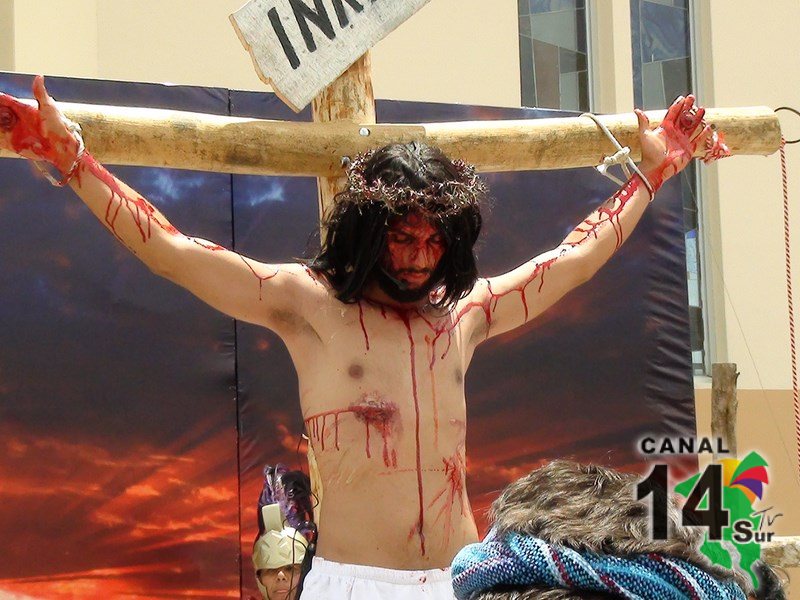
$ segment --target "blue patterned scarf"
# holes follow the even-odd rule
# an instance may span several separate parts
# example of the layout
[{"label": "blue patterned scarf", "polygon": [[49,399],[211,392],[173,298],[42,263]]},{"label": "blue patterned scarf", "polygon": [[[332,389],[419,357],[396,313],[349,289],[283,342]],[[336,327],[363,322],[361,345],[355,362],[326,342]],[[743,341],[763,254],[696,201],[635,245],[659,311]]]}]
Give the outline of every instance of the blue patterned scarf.
[{"label": "blue patterned scarf", "polygon": [[457,554],[452,565],[453,587],[458,600],[466,600],[474,594],[501,585],[532,586],[586,590],[613,593],[632,600],[746,600],[743,591],[732,581],[720,581],[698,567],[686,561],[654,553],[623,558],[587,552],[581,553],[562,546],[552,545],[538,538],[511,533],[498,540],[491,532],[484,542],[468,545]]}]

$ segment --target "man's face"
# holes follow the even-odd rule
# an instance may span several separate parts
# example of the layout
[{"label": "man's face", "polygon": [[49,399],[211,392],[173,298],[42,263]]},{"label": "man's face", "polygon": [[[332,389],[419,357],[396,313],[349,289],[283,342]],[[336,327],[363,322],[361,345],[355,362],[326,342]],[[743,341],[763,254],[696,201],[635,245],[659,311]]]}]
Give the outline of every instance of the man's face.
[{"label": "man's face", "polygon": [[437,226],[418,212],[412,211],[404,215],[393,218],[389,223],[386,247],[380,262],[381,269],[398,283],[403,291],[420,291],[424,289],[426,293],[430,288],[430,281],[446,249],[446,244],[443,236]]},{"label": "man's face", "polygon": [[295,600],[296,590],[299,580],[301,569],[301,565],[295,564],[273,569],[262,569],[258,571],[258,576],[261,583],[267,591],[267,596],[268,600]]}]

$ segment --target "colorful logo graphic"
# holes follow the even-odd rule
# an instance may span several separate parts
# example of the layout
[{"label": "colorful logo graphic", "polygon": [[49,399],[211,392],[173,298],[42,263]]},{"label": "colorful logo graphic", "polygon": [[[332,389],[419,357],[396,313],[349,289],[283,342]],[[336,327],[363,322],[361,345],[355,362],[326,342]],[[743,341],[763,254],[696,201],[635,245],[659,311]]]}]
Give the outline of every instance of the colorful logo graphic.
[{"label": "colorful logo graphic", "polygon": [[675,486],[676,493],[687,498],[687,507],[695,508],[690,506],[698,491],[702,494],[695,510],[708,512],[712,518],[728,513],[724,519],[728,523],[718,532],[722,535],[715,536],[713,526],[707,531],[701,550],[713,563],[732,569],[735,558],[740,568],[749,573],[756,587],[758,583],[751,567],[753,563],[760,558],[762,542],[771,540],[773,533],[765,530],[780,514],[769,517],[766,510],[755,511],[756,501],[763,498],[764,486],[769,483],[766,461],[756,452],[751,452],[741,460],[731,458],[719,460],[719,464],[709,465],[706,470],[713,468],[721,470],[722,492],[718,494],[702,485],[705,474],[698,474]]},{"label": "colorful logo graphic", "polygon": [[[761,543],[770,541],[774,534],[769,528],[782,513],[771,514],[773,507],[757,510],[756,503],[763,499],[765,485],[769,483],[768,464],[757,452],[751,452],[741,460],[726,458],[707,466],[703,471],[676,485],[675,493],[686,498],[682,511],[682,525],[707,527],[701,552],[714,563],[730,569],[736,566],[749,574],[756,588],[758,582],[751,565],[761,556]],[[668,464],[657,464],[646,479],[639,483],[637,490],[639,500],[652,494],[652,535],[654,539],[668,539],[668,499],[664,491],[668,489]]]}]

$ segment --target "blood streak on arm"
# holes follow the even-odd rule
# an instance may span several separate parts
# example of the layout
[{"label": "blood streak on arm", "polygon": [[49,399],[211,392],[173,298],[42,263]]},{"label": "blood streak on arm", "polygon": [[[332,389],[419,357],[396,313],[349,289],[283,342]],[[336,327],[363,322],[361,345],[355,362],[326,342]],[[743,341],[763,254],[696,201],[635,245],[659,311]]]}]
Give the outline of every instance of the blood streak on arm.
[{"label": "blood streak on arm", "polygon": [[615,242],[614,251],[618,250],[624,241],[625,235],[620,219],[627,205],[631,200],[634,194],[643,185],[639,177],[635,177],[630,180],[611,197],[578,226],[567,237],[562,244],[573,248],[583,244],[592,238],[597,239],[599,230],[607,225],[611,227],[615,236]]},{"label": "blood streak on arm", "polygon": [[107,186],[109,192],[109,196],[105,211],[104,222],[114,235],[127,246],[126,242],[117,231],[117,219],[124,208],[140,235],[143,243],[147,243],[153,234],[151,225],[154,221],[157,226],[170,235],[180,235],[179,231],[173,226],[148,202],[142,197],[137,195],[132,197],[124,190],[117,179],[112,175],[87,152],[82,159],[76,175],[76,185],[82,188],[82,180],[86,171]]},{"label": "blood streak on arm", "polygon": [[[147,243],[152,237],[152,223],[156,224],[161,230],[172,236],[182,236],[183,234],[170,224],[162,214],[145,199],[138,195],[132,196],[121,186],[119,181],[90,155],[86,153],[82,161],[76,177],[78,187],[82,186],[81,179],[85,169],[97,179],[104,183],[109,190],[109,197],[105,212],[105,223],[112,232],[126,247],[130,247],[116,230],[117,222],[123,207],[140,233],[143,243]],[[264,282],[275,277],[281,270],[276,268],[274,273],[261,276],[244,256],[237,255],[259,282],[259,300],[262,300]],[[212,252],[227,251],[224,247],[210,242],[192,237],[184,236],[187,240],[204,249]]]},{"label": "blood streak on arm", "polygon": [[259,275],[253,267],[244,256],[238,255],[242,261],[259,281],[259,301],[262,301],[263,283],[275,277],[281,272],[280,269],[276,268],[274,273],[266,275]]}]

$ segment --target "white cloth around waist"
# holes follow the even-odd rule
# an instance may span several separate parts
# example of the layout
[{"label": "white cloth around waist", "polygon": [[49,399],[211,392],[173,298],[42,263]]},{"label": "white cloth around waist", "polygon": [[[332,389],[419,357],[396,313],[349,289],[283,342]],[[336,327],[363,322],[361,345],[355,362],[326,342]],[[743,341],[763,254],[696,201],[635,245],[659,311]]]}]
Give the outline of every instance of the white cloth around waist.
[{"label": "white cloth around waist", "polygon": [[363,565],[345,564],[314,557],[311,569],[304,581],[301,600],[406,600],[421,599],[454,600],[450,569],[412,570],[399,570]]}]

